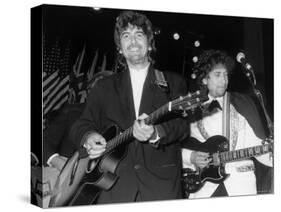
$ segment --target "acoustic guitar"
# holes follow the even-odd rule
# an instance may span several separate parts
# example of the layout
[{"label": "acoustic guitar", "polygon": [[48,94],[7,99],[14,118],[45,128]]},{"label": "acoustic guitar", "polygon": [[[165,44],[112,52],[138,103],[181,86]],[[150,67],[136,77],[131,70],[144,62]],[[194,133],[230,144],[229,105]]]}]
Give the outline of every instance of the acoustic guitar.
[{"label": "acoustic guitar", "polygon": [[33,197],[33,203],[39,206],[44,208],[64,206],[71,205],[81,205],[90,204],[95,201],[100,191],[97,187],[91,186],[88,191],[90,197],[88,197],[86,203],[81,195],[79,199],[74,197],[76,192],[80,184],[85,173],[86,168],[90,158],[79,158],[80,151],[76,151],[66,162],[64,166],[61,171],[53,167],[37,166],[31,166],[31,194]]},{"label": "acoustic guitar", "polygon": [[[105,151],[99,158],[91,159],[88,157],[84,158],[80,158],[80,151],[85,151],[83,147],[79,150],[75,152],[71,158],[69,158],[61,172],[53,175],[55,179],[55,183],[51,183],[49,191],[47,195],[49,198],[48,205],[46,202],[47,207],[53,207],[71,205],[88,205],[93,203],[101,190],[108,190],[115,184],[119,177],[115,173],[119,163],[125,156],[127,151],[127,144],[133,140],[133,126],[124,131],[120,135],[120,131],[117,126],[111,126],[102,134],[107,142]],[[200,106],[203,102],[209,100],[206,91],[197,91],[197,92],[180,97],[167,103],[152,113],[144,120],[145,124],[150,125],[154,123],[164,116],[172,112],[178,113],[176,112],[182,113]]]}]

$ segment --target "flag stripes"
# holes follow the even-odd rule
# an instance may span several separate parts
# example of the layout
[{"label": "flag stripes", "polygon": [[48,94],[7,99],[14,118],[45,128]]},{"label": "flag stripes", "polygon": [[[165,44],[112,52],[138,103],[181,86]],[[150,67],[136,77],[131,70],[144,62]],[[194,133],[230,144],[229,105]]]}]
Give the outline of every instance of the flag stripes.
[{"label": "flag stripes", "polygon": [[[94,53],[94,57],[90,67],[86,67],[85,63],[86,57],[86,45],[84,45],[82,50],[78,54],[74,64],[71,64],[70,49],[70,42],[66,45],[58,39],[56,39],[55,43],[49,42],[43,37],[43,75],[42,79],[43,81],[42,85],[43,101],[43,122],[47,124],[42,126],[48,127],[48,121],[52,116],[51,112],[60,109],[66,101],[70,104],[75,103],[82,103],[86,101],[88,85],[94,77],[97,72],[102,72],[106,71],[106,54],[103,55],[103,62],[99,58],[99,52],[97,49]],[[98,68],[98,61],[102,62]]]},{"label": "flag stripes", "polygon": [[[49,80],[49,77],[45,80],[48,81],[49,81],[49,84],[45,83],[45,87],[47,86],[48,88],[44,90],[44,86],[43,89],[43,103],[44,109],[43,114],[45,115],[51,110],[58,109],[63,103],[67,101],[68,96],[69,82],[69,75],[65,76],[64,78],[60,80],[59,77],[54,78],[55,75],[58,75],[56,74],[49,75],[52,79],[53,80]],[[44,84],[45,81],[43,83]]]},{"label": "flag stripes", "polygon": [[[43,76],[43,89],[44,95],[47,95],[50,91],[52,88],[53,87],[54,87],[56,82],[60,80],[59,79],[58,72],[57,71],[55,72],[49,76],[48,77],[46,73],[44,78]],[[45,73],[44,71],[43,73]]]},{"label": "flag stripes", "polygon": [[69,88],[69,83],[70,61],[70,42],[67,43],[65,47],[64,43],[57,37],[55,43],[47,42],[44,35],[43,44],[43,81],[42,85],[43,101],[43,122],[47,118],[48,120],[48,113],[53,112],[51,111],[58,110],[68,100]]}]

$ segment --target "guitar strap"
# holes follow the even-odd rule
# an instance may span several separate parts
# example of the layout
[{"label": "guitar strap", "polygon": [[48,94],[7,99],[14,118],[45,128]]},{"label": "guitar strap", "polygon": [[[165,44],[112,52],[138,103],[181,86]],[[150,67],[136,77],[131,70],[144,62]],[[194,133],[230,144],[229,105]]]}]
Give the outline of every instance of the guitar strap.
[{"label": "guitar strap", "polygon": [[167,82],[163,73],[163,72],[156,69],[154,69],[155,77],[156,78],[155,83],[160,89],[165,90],[163,91],[167,94],[169,94],[170,91],[169,88],[168,82]]},{"label": "guitar strap", "polygon": [[[230,95],[227,91],[226,94],[223,99],[222,120],[222,135],[226,137],[231,144],[231,150],[235,150],[238,138],[238,130],[239,122],[238,113],[234,107],[230,104]],[[197,121],[197,126],[199,131],[204,138],[206,140],[210,138],[211,137],[206,130],[203,123],[202,119],[201,119]]]},{"label": "guitar strap", "polygon": [[203,124],[202,117],[201,119],[197,121],[197,126],[199,131],[204,138],[206,140],[211,137],[207,132]]},{"label": "guitar strap", "polygon": [[235,150],[236,148],[237,143],[238,139],[238,133],[239,123],[239,119],[237,110],[232,106],[234,105],[230,105],[230,137],[229,141],[231,141],[231,150]]},{"label": "guitar strap", "polygon": [[229,141],[230,137],[230,101],[229,94],[227,91],[223,98],[223,108],[222,113],[223,111],[222,122],[222,135],[228,139]]},{"label": "guitar strap", "polygon": [[231,145],[231,150],[235,150],[237,144],[238,136],[238,128],[239,126],[238,113],[235,109],[230,103],[230,93],[228,92],[227,91],[225,95],[223,98],[223,107],[222,129],[222,135],[227,138],[227,139]]}]

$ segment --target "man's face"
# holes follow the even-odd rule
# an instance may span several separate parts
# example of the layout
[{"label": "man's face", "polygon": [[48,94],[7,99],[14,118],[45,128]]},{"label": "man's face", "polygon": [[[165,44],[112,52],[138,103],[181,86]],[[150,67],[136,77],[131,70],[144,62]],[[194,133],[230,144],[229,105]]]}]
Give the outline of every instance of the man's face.
[{"label": "man's face", "polygon": [[213,68],[206,78],[203,79],[203,83],[208,86],[207,87],[210,95],[215,98],[223,96],[225,94],[228,84],[228,71],[227,71],[225,66],[221,64],[219,64],[213,67]]},{"label": "man's face", "polygon": [[135,26],[133,26],[129,24],[129,27],[121,33],[120,37],[121,49],[122,53],[126,59],[128,63],[128,65],[138,65],[147,64],[148,60],[147,53],[150,47],[149,46],[147,37],[144,33],[142,29]]}]

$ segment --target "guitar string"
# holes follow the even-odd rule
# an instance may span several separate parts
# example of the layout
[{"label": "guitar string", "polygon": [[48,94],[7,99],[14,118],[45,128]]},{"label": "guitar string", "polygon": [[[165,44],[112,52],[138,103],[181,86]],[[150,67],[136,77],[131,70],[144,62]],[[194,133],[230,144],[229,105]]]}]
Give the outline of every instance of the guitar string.
[{"label": "guitar string", "polygon": [[[103,155],[108,153],[118,146],[126,140],[130,139],[129,138],[132,134],[132,126],[126,130],[120,135],[108,141],[106,146],[107,150],[105,151]],[[165,113],[169,112],[168,108],[168,104],[170,103],[166,103],[166,104],[162,106],[155,111],[149,115],[149,117],[145,119],[146,124],[151,124],[151,122],[154,122],[160,115],[164,115]],[[181,106],[183,102],[190,102],[186,104],[188,104],[191,106],[195,104],[196,103],[200,103],[202,98],[199,98],[203,95],[195,93],[190,95],[189,96],[190,100],[182,100],[186,98],[185,96],[183,99],[176,99],[174,105],[174,107]],[[176,101],[178,100],[179,102]]]},{"label": "guitar string", "polygon": [[[233,151],[236,147],[238,138],[238,125],[239,121],[238,117],[238,113],[232,105],[230,105],[230,120],[231,120],[230,124],[231,130],[230,128],[231,140],[232,141],[228,141],[232,143],[232,145],[231,146]],[[205,140],[209,139],[211,137],[208,133],[204,125],[203,120],[202,118],[196,122],[197,127],[200,133]],[[220,155],[222,154],[218,155],[221,157],[220,160],[224,160],[227,158],[223,158],[230,155]]]},{"label": "guitar string", "polygon": [[226,159],[225,162],[229,161],[238,160],[251,157],[260,155],[265,154],[269,152],[270,152],[270,148],[271,144],[265,144],[267,145],[262,145],[253,147],[249,147],[244,149],[240,149],[232,151],[226,152],[221,152],[220,154],[225,156],[222,156]]},{"label": "guitar string", "polygon": [[[132,125],[131,127],[124,131],[123,133],[112,139],[107,142],[107,151],[104,151],[107,153],[111,151],[125,141],[129,139],[129,138],[132,134],[132,129],[133,131]],[[165,109],[168,108],[168,104],[166,104],[164,105],[155,111],[146,119],[148,123],[149,122],[153,121],[153,120],[161,115],[161,113],[165,113],[169,110]]]}]

